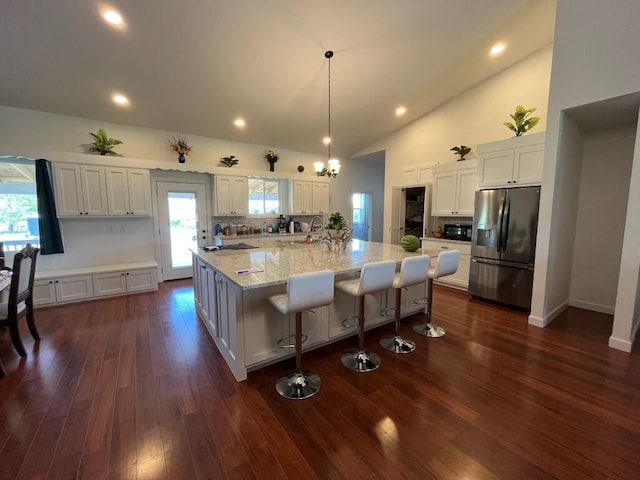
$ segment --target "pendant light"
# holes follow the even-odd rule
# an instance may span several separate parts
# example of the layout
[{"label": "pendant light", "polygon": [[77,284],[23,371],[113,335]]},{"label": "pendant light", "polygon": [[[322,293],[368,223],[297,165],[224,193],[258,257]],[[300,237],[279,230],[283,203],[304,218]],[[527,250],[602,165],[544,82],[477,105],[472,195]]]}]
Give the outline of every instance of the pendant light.
[{"label": "pendant light", "polygon": [[328,128],[327,135],[323,141],[328,147],[328,162],[327,160],[328,167],[325,167],[324,162],[319,161],[314,163],[314,170],[318,176],[327,176],[334,179],[340,171],[340,161],[331,157],[331,145],[332,141],[331,134],[331,59],[334,53],[331,51],[326,51],[324,55],[328,60]]}]

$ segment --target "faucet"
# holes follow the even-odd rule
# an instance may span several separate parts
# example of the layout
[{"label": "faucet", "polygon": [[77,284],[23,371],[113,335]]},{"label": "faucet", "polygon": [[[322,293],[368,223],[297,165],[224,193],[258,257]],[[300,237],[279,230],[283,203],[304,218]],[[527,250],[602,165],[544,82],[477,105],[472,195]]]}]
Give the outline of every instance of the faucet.
[{"label": "faucet", "polygon": [[320,230],[322,230],[323,226],[323,218],[320,216],[313,216],[309,225],[310,233],[312,233],[314,232],[313,227],[314,229],[314,223],[316,219],[319,219],[320,221]]}]

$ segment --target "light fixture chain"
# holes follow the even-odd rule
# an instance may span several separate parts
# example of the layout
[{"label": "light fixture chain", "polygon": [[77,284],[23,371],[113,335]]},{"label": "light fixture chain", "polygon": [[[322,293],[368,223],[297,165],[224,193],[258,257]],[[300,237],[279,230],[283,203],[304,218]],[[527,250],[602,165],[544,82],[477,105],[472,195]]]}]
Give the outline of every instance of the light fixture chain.
[{"label": "light fixture chain", "polygon": [[331,159],[331,145],[332,141],[331,132],[331,55],[328,58],[328,137],[329,141],[328,146],[328,159]]}]

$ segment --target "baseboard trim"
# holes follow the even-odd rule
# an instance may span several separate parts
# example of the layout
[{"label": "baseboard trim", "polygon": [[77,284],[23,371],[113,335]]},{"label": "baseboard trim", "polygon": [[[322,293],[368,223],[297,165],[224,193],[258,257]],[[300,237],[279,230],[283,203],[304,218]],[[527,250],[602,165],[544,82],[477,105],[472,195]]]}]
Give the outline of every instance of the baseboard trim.
[{"label": "baseboard trim", "polygon": [[630,341],[613,337],[613,336],[609,337],[608,346],[615,349],[623,351],[630,354],[633,345]]},{"label": "baseboard trim", "polygon": [[559,315],[569,306],[569,302],[565,301],[558,306],[546,315],[542,317],[538,317],[533,315],[529,315],[528,319],[528,323],[533,326],[541,328],[545,327],[550,323]]},{"label": "baseboard trim", "polygon": [[569,306],[588,310],[596,312],[610,315],[614,315],[615,311],[615,306],[605,305],[589,302],[573,299],[569,299]]}]

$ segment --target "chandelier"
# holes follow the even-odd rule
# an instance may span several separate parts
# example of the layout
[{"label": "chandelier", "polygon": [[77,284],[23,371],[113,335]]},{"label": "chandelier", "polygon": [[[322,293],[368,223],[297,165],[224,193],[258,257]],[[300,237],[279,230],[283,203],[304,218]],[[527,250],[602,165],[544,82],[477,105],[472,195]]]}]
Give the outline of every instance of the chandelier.
[{"label": "chandelier", "polygon": [[319,161],[314,163],[314,170],[318,176],[327,176],[334,179],[338,174],[340,170],[340,161],[331,157],[331,141],[332,143],[331,134],[331,59],[333,55],[333,51],[326,51],[324,55],[328,60],[328,131],[326,136],[323,141],[328,147],[328,162],[327,160],[328,167],[325,166],[324,162]]}]

